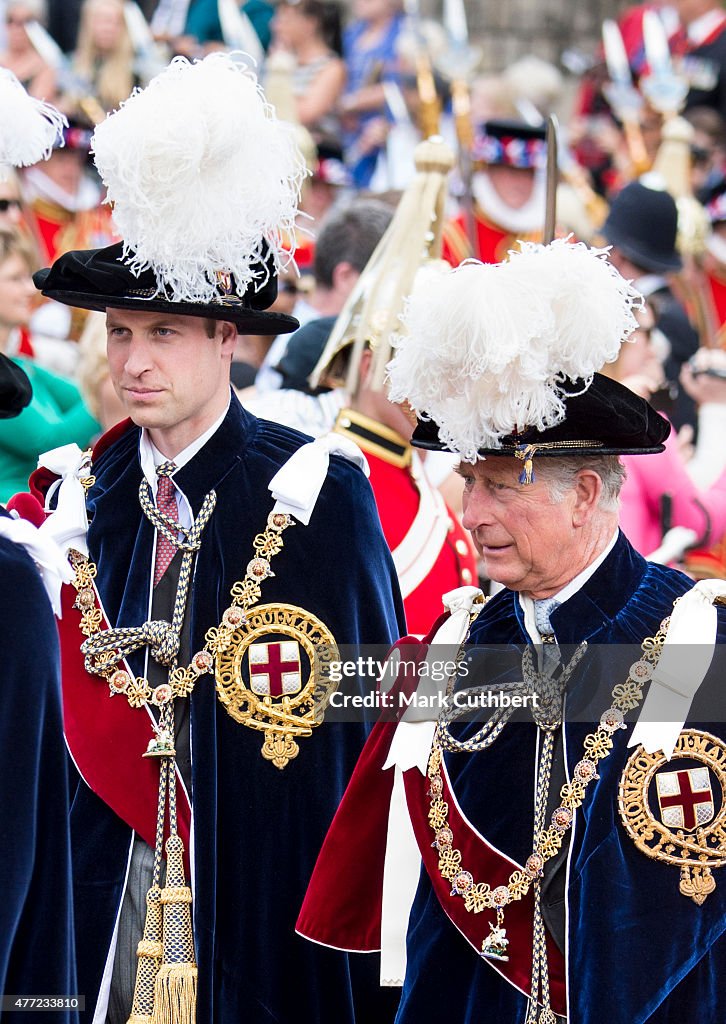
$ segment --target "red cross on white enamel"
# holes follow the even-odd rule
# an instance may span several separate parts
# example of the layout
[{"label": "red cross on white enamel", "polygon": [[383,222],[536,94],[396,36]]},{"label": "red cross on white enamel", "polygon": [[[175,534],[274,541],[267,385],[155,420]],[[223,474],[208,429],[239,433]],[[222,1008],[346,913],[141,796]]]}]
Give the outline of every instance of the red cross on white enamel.
[{"label": "red cross on white enamel", "polygon": [[297,692],[300,688],[301,682],[299,649],[296,641],[284,641],[252,644],[249,651],[249,667],[252,680],[252,688],[254,692],[277,697]]},{"label": "red cross on white enamel", "polygon": [[701,804],[712,804],[713,798],[710,784],[708,788],[692,789],[690,773],[687,769],[673,773],[666,773],[676,775],[678,789],[677,793],[667,794],[658,793],[661,810],[678,807],[682,809],[683,827],[688,830],[695,829],[699,823],[696,812],[697,806]]}]

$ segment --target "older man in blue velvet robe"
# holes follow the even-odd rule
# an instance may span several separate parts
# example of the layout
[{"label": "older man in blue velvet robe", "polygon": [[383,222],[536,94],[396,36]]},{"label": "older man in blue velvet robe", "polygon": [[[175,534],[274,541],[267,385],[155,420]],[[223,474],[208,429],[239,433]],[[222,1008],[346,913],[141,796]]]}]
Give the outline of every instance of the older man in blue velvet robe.
[{"label": "older man in blue velvet robe", "polygon": [[[726,861],[723,663],[726,617],[711,601],[726,596],[726,584],[713,580],[697,585],[674,569],[645,562],[618,529],[618,495],[624,472],[617,454],[661,451],[670,425],[625,387],[580,365],[581,379],[571,377],[575,337],[598,344],[591,322],[572,318],[573,290],[553,273],[562,242],[535,251],[536,266],[487,275],[485,267],[471,270],[467,285],[493,317],[513,315],[496,298],[514,276],[531,303],[520,329],[535,336],[527,354],[536,366],[535,346],[550,347],[548,385],[563,403],[549,425],[527,426],[539,382],[527,378],[530,363],[508,369],[521,382],[517,391],[497,391],[492,367],[516,351],[512,327],[482,354],[483,320],[467,331],[460,321],[426,339],[419,304],[432,320],[439,300],[431,288],[411,299],[406,326],[419,326],[416,343],[392,364],[393,387],[408,392],[421,417],[412,442],[426,449],[456,449],[463,455],[464,518],[489,576],[504,587],[484,604],[472,592],[445,595],[450,616],[437,622],[419,650],[407,639],[404,656],[426,665],[442,654],[436,643],[463,644],[446,707],[437,720],[380,721],[369,740],[320,855],[298,923],[298,931],[316,941],[362,951],[383,948],[384,960],[406,971],[396,1024],[435,1020],[539,1024],[670,1024],[689,1019],[723,1020],[720,980],[726,967],[726,887],[718,869]],[[488,696],[537,696],[518,720],[492,711]],[[470,402],[436,402],[436,373],[464,388]],[[453,276],[439,285],[460,312],[470,308],[463,279]],[[537,305],[535,281],[550,303],[557,334],[547,337],[546,318],[532,328]],[[610,287],[620,290],[611,312],[628,299],[627,286],[615,276],[600,282],[603,309]],[[411,707],[411,681],[406,676],[390,694],[405,693]],[[412,894],[407,908],[394,894],[404,887]],[[342,869],[346,887],[334,886]]]}]

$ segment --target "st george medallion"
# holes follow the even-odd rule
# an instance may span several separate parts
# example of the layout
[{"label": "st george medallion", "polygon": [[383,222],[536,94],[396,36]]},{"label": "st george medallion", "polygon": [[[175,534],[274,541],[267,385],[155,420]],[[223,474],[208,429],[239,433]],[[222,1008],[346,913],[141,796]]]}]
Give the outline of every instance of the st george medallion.
[{"label": "st george medallion", "polygon": [[267,604],[250,609],[237,625],[226,648],[217,654],[215,666],[216,686],[220,700],[234,720],[265,734],[261,754],[281,770],[299,753],[298,738],[311,736],[313,729],[322,722],[329,699],[336,686],[331,680],[331,664],[340,658],[333,635],[321,620],[303,608],[282,604]]},{"label": "st george medallion", "polygon": [[680,733],[671,761],[667,761],[663,753],[647,754],[641,746],[629,758],[620,781],[618,802],[623,825],[639,850],[648,856],[680,868],[680,891],[700,906],[717,885],[712,871],[726,864],[726,744],[711,734],[694,730],[685,730]]}]

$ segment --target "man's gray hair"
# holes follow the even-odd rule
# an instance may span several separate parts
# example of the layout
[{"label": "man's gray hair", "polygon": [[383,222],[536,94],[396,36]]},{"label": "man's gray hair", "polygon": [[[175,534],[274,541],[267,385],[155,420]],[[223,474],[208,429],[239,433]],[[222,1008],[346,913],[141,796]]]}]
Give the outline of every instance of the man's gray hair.
[{"label": "man's gray hair", "polygon": [[581,470],[591,470],[600,477],[603,487],[598,507],[604,511],[617,511],[619,504],[619,494],[626,475],[626,469],[617,455],[601,456],[576,456],[543,458],[535,456],[533,463],[535,473],[547,482],[550,495],[553,501],[558,503],[563,500],[567,492],[574,488],[577,475]]}]

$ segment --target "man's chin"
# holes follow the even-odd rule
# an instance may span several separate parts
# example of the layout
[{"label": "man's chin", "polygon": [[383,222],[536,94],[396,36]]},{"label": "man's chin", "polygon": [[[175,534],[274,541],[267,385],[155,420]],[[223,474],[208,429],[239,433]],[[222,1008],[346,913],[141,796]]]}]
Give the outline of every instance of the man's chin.
[{"label": "man's chin", "polygon": [[164,428],[167,424],[166,419],[159,411],[139,406],[133,403],[127,403],[126,408],[126,413],[133,423],[141,428],[152,429]]},{"label": "man's chin", "polygon": [[517,585],[523,577],[523,571],[521,565],[515,565],[505,552],[510,549],[502,549],[499,555],[496,549],[485,549],[482,555],[485,573],[490,580],[510,589],[519,589]]}]

